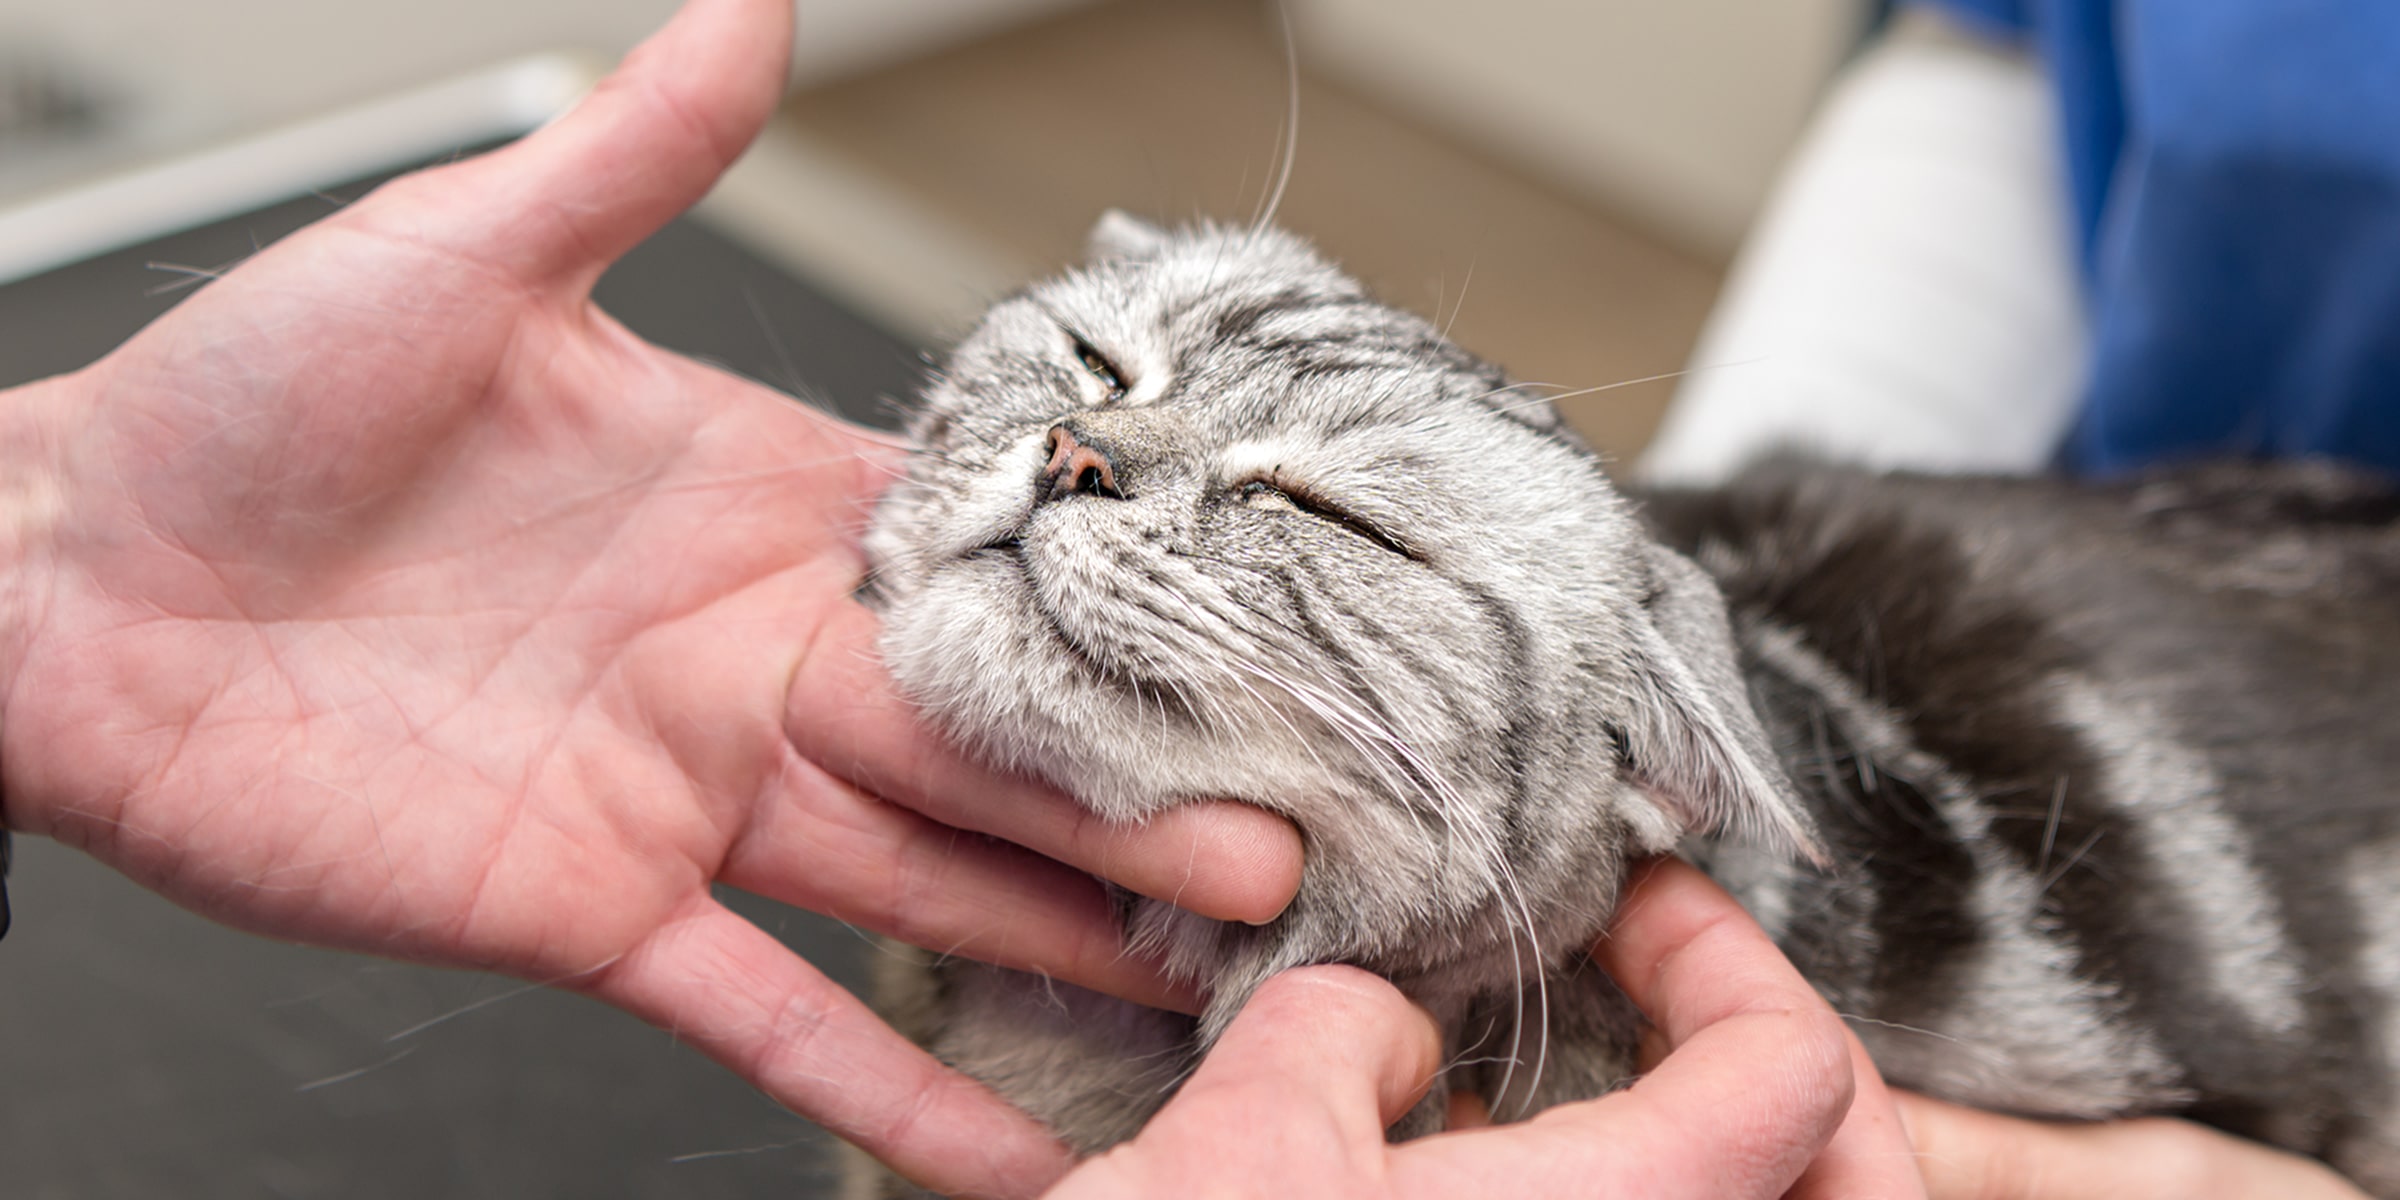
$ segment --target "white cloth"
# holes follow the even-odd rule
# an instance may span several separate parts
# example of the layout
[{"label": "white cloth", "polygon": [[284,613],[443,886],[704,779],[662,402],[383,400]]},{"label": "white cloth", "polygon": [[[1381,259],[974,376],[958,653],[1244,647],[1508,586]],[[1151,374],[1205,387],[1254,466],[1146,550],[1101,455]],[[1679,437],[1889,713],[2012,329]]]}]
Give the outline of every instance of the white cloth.
[{"label": "white cloth", "polygon": [[2034,62],[1919,25],[1885,38],[1837,81],[1739,256],[1662,429],[1637,468],[1650,483],[1703,484],[1725,480],[1763,452],[1794,447],[1873,467],[2026,473],[2047,465],[2073,419],[2085,377],[2089,339],[2081,304],[2054,100]]}]

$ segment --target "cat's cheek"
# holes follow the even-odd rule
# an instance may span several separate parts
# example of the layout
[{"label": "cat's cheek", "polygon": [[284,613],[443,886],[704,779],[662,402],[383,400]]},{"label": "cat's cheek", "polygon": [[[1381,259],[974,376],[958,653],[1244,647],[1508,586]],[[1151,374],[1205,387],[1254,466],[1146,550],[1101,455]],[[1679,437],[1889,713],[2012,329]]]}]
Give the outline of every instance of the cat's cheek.
[{"label": "cat's cheek", "polygon": [[889,610],[878,646],[901,694],[969,754],[989,766],[1038,777],[1068,792],[1097,814],[1113,820],[1140,820],[1182,801],[1183,795],[1165,790],[1161,782],[1200,769],[1181,745],[1160,745],[1122,734],[1138,722],[1122,698],[1095,684],[1071,658],[1054,652],[1057,633],[1032,603],[1019,569],[998,558],[949,563]]},{"label": "cat's cheek", "polygon": [[1055,688],[1057,681],[1045,679],[1044,663],[1018,651],[1024,635],[1010,626],[1024,623],[1023,603],[1011,604],[1001,581],[978,577],[992,572],[981,563],[956,563],[930,573],[889,608],[878,646],[901,694],[972,752],[1001,766],[1021,766],[1025,730],[1013,728],[1020,723],[1048,724],[1037,696],[1046,684]]}]

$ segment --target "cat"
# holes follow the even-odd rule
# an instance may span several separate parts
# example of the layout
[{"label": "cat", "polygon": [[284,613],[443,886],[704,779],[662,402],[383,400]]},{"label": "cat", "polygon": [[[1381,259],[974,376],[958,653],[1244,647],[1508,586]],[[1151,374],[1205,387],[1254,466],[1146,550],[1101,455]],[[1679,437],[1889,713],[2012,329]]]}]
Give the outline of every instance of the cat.
[{"label": "cat", "polygon": [[881,1002],[899,1027],[1091,1153],[1134,1135],[1264,978],[1298,963],[1350,962],[1389,977],[1442,1024],[1453,1066],[1394,1136],[1437,1130],[1447,1089],[1475,1089],[1507,1120],[1626,1083],[1641,1019],[1587,958],[1633,859],[1680,851],[1740,898],[1901,1085],[1986,1108],[2074,1119],[2175,1112],[2323,1159],[2385,1197],[2400,1186],[2400,499],[2375,481],[2323,466],[2196,469],[2123,484],[1876,476],[1793,460],[1764,463],[1724,490],[1628,494],[1547,404],[1413,315],[1381,305],[1296,237],[1267,227],[1162,230],[1113,212],[1094,230],[1088,264],[995,305],[927,386],[911,469],[882,502],[867,539],[884,656],[904,694],[975,756],[1050,781],[1108,820],[1135,821],[1197,798],[1234,798],[1286,815],[1303,831],[1308,865],[1290,910],[1264,927],[1219,923],[1138,896],[1121,898],[1129,943],[1212,990],[1202,1016],[1170,1015],[1000,968],[917,955],[885,966]]}]

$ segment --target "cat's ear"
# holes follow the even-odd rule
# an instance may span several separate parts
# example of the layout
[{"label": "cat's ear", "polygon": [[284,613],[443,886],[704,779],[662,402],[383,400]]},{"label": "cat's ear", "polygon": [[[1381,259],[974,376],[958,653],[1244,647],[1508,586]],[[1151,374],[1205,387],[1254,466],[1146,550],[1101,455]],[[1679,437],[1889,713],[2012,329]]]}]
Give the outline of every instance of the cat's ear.
[{"label": "cat's ear", "polygon": [[1102,214],[1086,238],[1086,256],[1093,261],[1147,258],[1155,254],[1169,237],[1158,227],[1118,209],[1111,208]]},{"label": "cat's ear", "polygon": [[1622,720],[1623,771],[1663,813],[1674,833],[1730,834],[1821,865],[1826,861],[1810,821],[1775,758],[1743,685],[1722,598],[1713,581],[1696,564],[1654,543],[1646,547],[1652,585],[1642,604],[1649,620],[1632,622],[1630,711]]}]

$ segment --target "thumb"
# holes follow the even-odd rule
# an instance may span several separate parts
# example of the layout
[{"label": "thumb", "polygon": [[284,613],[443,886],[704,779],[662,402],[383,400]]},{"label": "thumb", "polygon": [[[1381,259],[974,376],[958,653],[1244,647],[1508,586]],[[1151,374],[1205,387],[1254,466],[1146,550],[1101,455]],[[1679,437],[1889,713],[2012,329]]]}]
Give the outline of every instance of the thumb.
[{"label": "thumb", "polygon": [[1327,1169],[1343,1175],[1355,1171],[1364,1152],[1381,1150],[1387,1125],[1415,1104],[1440,1061],[1440,1035],[1431,1018],[1388,983],[1363,971],[1339,965],[1289,970],[1260,985],[1189,1080],[1133,1141],[1087,1163],[1049,1194],[1046,1200],[1074,1200],[1153,1195],[1315,1195]]},{"label": "thumb", "polygon": [[1416,1104],[1440,1063],[1441,1037],[1431,1018],[1385,980],[1352,967],[1314,966],[1289,970],[1261,984],[1166,1110],[1210,1108],[1222,1104],[1236,1112],[1315,1108],[1343,1129],[1369,1143],[1380,1144],[1385,1128]]},{"label": "thumb", "polygon": [[448,226],[479,231],[462,250],[528,281],[567,281],[586,289],[610,263],[700,199],[761,130],[783,95],[793,29],[793,0],[688,0],[668,24],[640,45],[567,115],[510,147],[457,167],[445,184],[452,203],[475,210],[472,218]]}]

